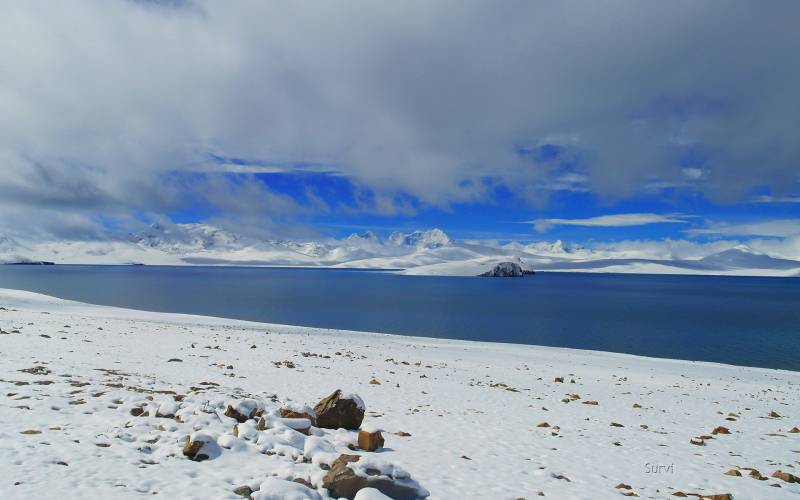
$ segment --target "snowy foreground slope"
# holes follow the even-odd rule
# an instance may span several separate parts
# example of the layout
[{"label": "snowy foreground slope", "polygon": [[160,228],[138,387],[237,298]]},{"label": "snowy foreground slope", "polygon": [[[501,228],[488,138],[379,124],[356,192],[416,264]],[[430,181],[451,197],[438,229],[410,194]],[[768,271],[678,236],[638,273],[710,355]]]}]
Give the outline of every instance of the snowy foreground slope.
[{"label": "snowy foreground slope", "polygon": [[679,242],[627,242],[590,248],[565,244],[561,241],[531,243],[484,241],[458,241],[438,229],[406,233],[395,232],[384,238],[370,231],[340,239],[304,242],[258,239],[235,234],[207,224],[177,224],[166,226],[154,224],[148,231],[121,239],[105,241],[63,241],[49,242],[17,240],[0,235],[0,262],[46,261],[61,264],[107,264],[280,266],[328,267],[382,269],[413,275],[451,275],[476,276],[503,262],[516,262],[526,269],[549,271],[776,276],[800,276],[800,238],[794,243],[776,247],[775,242],[754,240],[745,245],[735,241],[718,241],[706,244]]},{"label": "snowy foreground slope", "polygon": [[[646,498],[675,498],[678,493],[707,495],[729,493],[736,499],[800,498],[800,485],[769,477],[777,470],[800,476],[800,434],[791,430],[800,424],[800,373],[541,347],[429,339],[262,324],[194,316],[143,312],[74,303],[27,292],[0,290],[0,498],[220,498],[237,498],[234,489],[247,484],[265,498],[327,498],[327,491],[319,487],[326,464],[341,453],[357,454],[383,471],[405,478],[404,470],[435,498],[620,498],[624,495]],[[261,432],[243,423],[237,439],[231,434],[237,421],[222,414],[225,405],[251,398],[268,410],[284,404],[312,405],[338,388],[361,396],[367,408],[363,427],[383,430],[385,447],[375,452],[351,451],[355,431],[311,430],[309,437],[275,422]],[[209,460],[194,463],[181,454],[185,437],[199,432],[210,437]],[[150,416],[131,416],[132,408],[149,408]],[[310,482],[312,489],[288,481],[297,478]],[[721,425],[731,433],[711,433]],[[154,415],[158,413],[179,415],[177,419]]]}]

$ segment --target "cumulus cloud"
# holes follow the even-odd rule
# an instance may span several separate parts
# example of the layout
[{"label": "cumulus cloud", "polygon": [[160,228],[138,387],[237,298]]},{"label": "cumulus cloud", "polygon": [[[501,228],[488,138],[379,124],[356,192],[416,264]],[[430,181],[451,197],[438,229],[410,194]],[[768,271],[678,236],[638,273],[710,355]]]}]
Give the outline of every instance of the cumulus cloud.
[{"label": "cumulus cloud", "polygon": [[[0,27],[0,204],[40,221],[65,210],[83,218],[124,217],[143,211],[165,214],[185,204],[184,174],[193,174],[213,156],[258,159],[257,163],[229,168],[250,173],[265,168],[292,171],[305,165],[329,165],[375,201],[359,208],[386,213],[408,206],[409,195],[421,205],[445,207],[458,202],[490,201],[496,185],[534,203],[544,203],[551,189],[589,190],[606,197],[627,197],[648,186],[681,184],[720,200],[737,200],[754,188],[768,187],[776,198],[797,191],[800,150],[796,87],[800,87],[800,65],[793,63],[800,36],[795,21],[800,15],[798,2],[677,1],[648,4],[625,2],[519,2],[449,1],[371,2],[151,1],[91,0],[73,3],[33,0],[5,5]],[[298,208],[245,175],[247,199],[260,198],[255,204],[233,203],[223,181],[205,182],[203,199],[223,203],[220,209],[266,220]],[[519,154],[519,144],[554,144],[570,159],[574,172],[564,173],[553,161]],[[700,165],[686,165],[686,157],[703,159]],[[205,176],[222,176],[214,167]]]},{"label": "cumulus cloud", "polygon": [[620,214],[606,215],[580,219],[564,219],[556,218],[538,219],[527,222],[534,225],[535,229],[540,232],[545,232],[554,226],[610,227],[621,227],[638,226],[663,223],[687,223],[686,216],[678,215],[663,215],[651,213],[629,213],[625,214]]}]

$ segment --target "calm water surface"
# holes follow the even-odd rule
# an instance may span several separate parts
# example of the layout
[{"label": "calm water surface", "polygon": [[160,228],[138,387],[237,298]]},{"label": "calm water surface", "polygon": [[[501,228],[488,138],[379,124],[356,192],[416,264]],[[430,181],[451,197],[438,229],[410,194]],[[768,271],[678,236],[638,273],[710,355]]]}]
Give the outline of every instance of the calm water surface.
[{"label": "calm water surface", "polygon": [[132,266],[0,266],[0,288],[18,288],[85,302],[148,310],[199,314],[259,321],[446,338],[519,343],[611,351],[650,356],[800,370],[800,279],[770,278],[544,273],[522,279],[399,276],[388,273],[344,270]]}]

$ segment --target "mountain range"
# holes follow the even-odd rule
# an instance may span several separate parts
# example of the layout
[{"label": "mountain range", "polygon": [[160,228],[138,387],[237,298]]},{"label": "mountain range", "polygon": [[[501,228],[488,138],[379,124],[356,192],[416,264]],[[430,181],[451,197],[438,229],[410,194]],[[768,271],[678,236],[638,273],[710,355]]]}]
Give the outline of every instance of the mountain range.
[{"label": "mountain range", "polygon": [[303,242],[287,240],[260,239],[237,234],[208,224],[153,224],[145,231],[106,241],[27,242],[0,235],[0,262],[51,261],[60,264],[228,265],[251,266],[287,266],[382,269],[409,275],[456,275],[475,276],[504,261],[518,262],[525,270],[553,271],[746,275],[771,276],[800,276],[800,261],[757,252],[743,243],[692,258],[657,255],[645,256],[608,248],[590,248],[561,241],[524,243],[455,240],[438,228],[407,233],[396,231],[384,238],[372,231],[352,234],[345,238]]}]

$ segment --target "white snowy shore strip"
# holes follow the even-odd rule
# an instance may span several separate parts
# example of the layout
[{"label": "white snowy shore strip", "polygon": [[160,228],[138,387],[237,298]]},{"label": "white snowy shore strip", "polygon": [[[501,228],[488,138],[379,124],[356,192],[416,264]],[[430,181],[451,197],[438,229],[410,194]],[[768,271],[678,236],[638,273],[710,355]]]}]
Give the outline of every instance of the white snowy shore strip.
[{"label": "white snowy shore strip", "polygon": [[[800,433],[790,432],[800,424],[800,373],[531,346],[454,341],[263,324],[207,317],[145,312],[81,304],[25,292],[0,289],[0,498],[134,498],[155,495],[170,498],[240,498],[232,491],[239,486],[262,487],[260,498],[276,498],[308,490],[325,498],[319,464],[343,451],[364,456],[362,468],[376,460],[407,473],[435,498],[619,498],[632,492],[644,498],[672,498],[678,492],[707,495],[729,493],[735,498],[799,498],[800,485],[770,476],[777,470],[800,477]],[[386,442],[378,452],[347,451],[355,439],[354,431],[321,431],[319,436],[306,436],[291,429],[270,430],[274,447],[262,434],[260,446],[246,441],[253,431],[243,424],[239,438],[232,437],[232,419],[219,415],[228,402],[252,398],[266,405],[311,406],[337,388],[361,396],[367,411],[362,428],[382,429]],[[190,462],[180,451],[191,430],[214,442],[211,460]],[[153,415],[132,417],[130,409],[141,406],[156,412],[180,414],[185,423]],[[314,490],[287,483],[294,478],[306,479]],[[711,434],[722,425],[731,433]],[[741,476],[724,474],[735,469]]]}]

